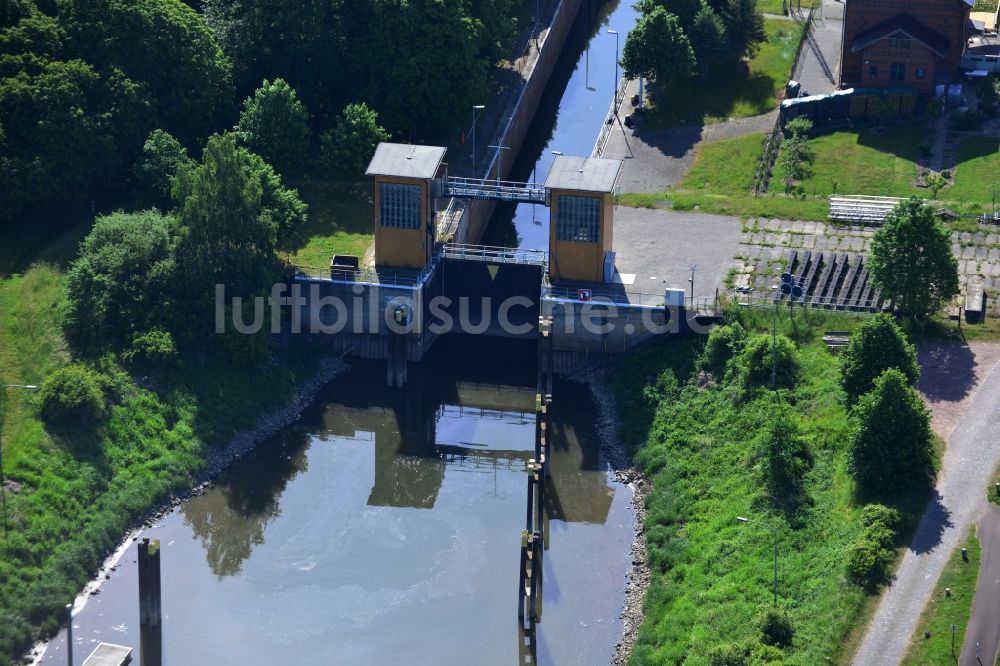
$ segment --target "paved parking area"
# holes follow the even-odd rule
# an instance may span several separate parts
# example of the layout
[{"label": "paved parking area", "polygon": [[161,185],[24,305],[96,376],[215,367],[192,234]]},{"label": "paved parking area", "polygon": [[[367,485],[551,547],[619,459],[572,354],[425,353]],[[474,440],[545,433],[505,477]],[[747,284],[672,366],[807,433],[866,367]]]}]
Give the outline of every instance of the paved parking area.
[{"label": "paved parking area", "polygon": [[662,295],[664,288],[681,288],[690,295],[690,264],[698,264],[695,272],[694,297],[714,300],[717,291],[724,294],[726,274],[735,265],[735,258],[740,251],[741,225],[738,218],[716,215],[635,208],[620,206],[615,210],[613,246],[617,254],[616,265],[620,276],[626,278],[634,274],[634,284],[625,286],[627,292]]}]

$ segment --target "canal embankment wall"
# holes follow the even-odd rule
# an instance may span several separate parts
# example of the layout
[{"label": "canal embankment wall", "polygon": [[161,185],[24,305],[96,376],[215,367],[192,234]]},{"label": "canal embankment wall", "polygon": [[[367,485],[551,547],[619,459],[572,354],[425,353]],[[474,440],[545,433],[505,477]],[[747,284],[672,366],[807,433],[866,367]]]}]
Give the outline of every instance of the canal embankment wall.
[{"label": "canal embankment wall", "polygon": [[[561,0],[554,12],[551,23],[541,36],[533,63],[529,62],[521,89],[504,116],[508,118],[500,134],[500,144],[510,149],[493,153],[479,177],[506,180],[533,123],[542,98],[557,62],[581,12],[585,12],[587,17],[594,17],[600,0]],[[479,244],[497,205],[497,201],[449,199],[438,225],[438,239],[465,244]],[[497,137],[484,137],[483,141],[494,141]]]}]

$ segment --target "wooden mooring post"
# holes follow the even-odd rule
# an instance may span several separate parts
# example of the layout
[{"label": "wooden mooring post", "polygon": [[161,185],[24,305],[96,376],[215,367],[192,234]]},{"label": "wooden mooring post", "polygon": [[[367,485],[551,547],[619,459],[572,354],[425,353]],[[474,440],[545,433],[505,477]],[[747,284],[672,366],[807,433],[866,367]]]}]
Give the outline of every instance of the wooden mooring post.
[{"label": "wooden mooring post", "polygon": [[144,538],[138,545],[139,610],[140,618],[140,661],[143,666],[162,666],[162,625],[161,602],[160,543],[158,539]]}]

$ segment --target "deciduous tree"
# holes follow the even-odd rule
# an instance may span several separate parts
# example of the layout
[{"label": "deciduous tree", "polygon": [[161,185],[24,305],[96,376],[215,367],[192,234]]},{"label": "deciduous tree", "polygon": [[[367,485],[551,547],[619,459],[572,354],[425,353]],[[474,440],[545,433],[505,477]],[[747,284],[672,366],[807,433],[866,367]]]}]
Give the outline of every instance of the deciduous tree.
[{"label": "deciduous tree", "polygon": [[872,390],[860,397],[853,410],[855,422],[848,443],[848,469],[857,482],[861,493],[868,496],[897,498],[901,495],[928,489],[933,481],[935,464],[929,414],[915,390],[910,387],[906,376],[894,367],[882,373],[876,380]]},{"label": "deciduous tree", "polygon": [[623,50],[621,63],[624,76],[631,78],[642,76],[653,79],[662,84],[667,84],[689,78],[695,71],[696,64],[695,53],[676,16],[667,12],[663,7],[657,6],[652,12],[640,18],[628,36]]},{"label": "deciduous tree", "polygon": [[377,114],[362,103],[348,105],[337,119],[335,127],[321,136],[321,158],[327,171],[338,176],[355,177],[362,175],[379,142],[388,141],[390,137],[388,132],[378,124]]},{"label": "deciduous tree", "polygon": [[848,404],[853,405],[859,397],[872,389],[875,381],[886,369],[894,368],[902,372],[909,384],[914,384],[919,376],[919,368],[914,347],[907,339],[905,334],[896,324],[889,314],[879,313],[864,320],[853,333],[849,343],[841,357],[841,384],[847,396]]},{"label": "deciduous tree", "polygon": [[936,312],[946,300],[958,293],[958,264],[951,252],[949,234],[935,217],[932,209],[916,196],[898,205],[888,214],[884,223],[873,235],[869,268],[874,283],[897,310],[914,317],[922,317]]},{"label": "deciduous tree", "polygon": [[295,91],[280,77],[272,82],[265,80],[254,96],[244,101],[243,110],[234,131],[237,138],[253,152],[258,154],[281,173],[289,175],[302,169],[303,161],[309,147],[308,113],[305,107],[298,99]]}]

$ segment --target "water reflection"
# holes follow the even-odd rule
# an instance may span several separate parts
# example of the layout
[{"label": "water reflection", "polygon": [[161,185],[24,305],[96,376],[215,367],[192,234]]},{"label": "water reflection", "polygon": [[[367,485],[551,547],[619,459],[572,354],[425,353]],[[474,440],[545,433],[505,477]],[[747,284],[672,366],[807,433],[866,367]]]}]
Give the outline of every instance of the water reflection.
[{"label": "water reflection", "polygon": [[298,474],[308,469],[308,460],[305,454],[308,438],[303,431],[293,430],[277,440],[266,465],[249,465],[240,475],[229,475],[225,483],[214,490],[185,502],[181,509],[184,523],[191,527],[193,537],[200,539],[204,546],[207,561],[213,572],[220,578],[240,573],[242,563],[250,556],[254,546],[263,544],[266,525],[280,515],[279,498],[289,482]]}]

